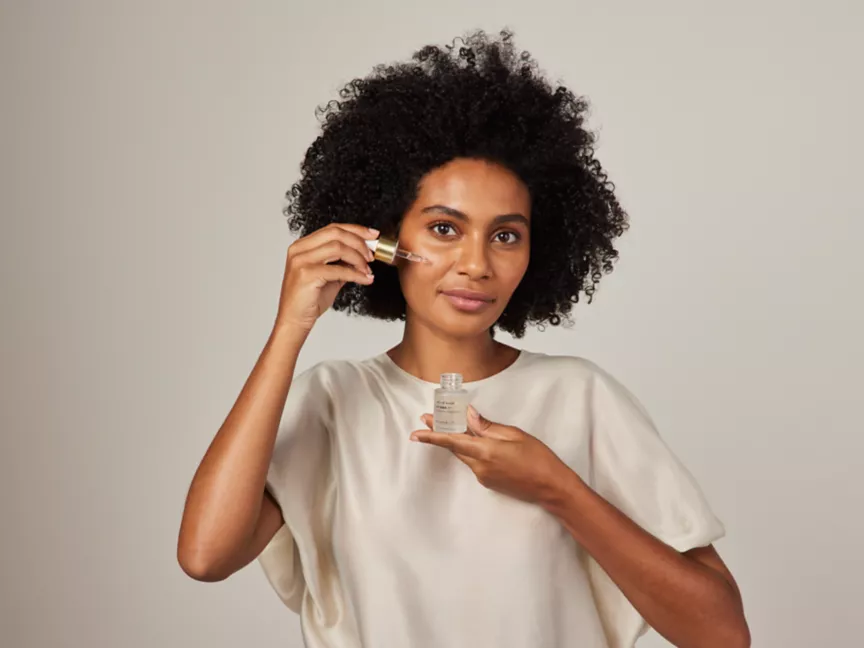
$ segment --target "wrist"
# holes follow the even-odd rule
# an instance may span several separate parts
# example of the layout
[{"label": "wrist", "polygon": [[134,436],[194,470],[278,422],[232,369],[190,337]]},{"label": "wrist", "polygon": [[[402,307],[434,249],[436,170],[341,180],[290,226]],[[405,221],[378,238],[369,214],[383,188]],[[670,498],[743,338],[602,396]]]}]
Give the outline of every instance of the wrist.
[{"label": "wrist", "polygon": [[277,320],[270,335],[270,344],[285,347],[295,347],[298,353],[311,331],[293,323]]},{"label": "wrist", "polygon": [[590,488],[580,476],[566,465],[562,463],[560,469],[553,473],[540,503],[543,508],[554,515],[560,516]]}]

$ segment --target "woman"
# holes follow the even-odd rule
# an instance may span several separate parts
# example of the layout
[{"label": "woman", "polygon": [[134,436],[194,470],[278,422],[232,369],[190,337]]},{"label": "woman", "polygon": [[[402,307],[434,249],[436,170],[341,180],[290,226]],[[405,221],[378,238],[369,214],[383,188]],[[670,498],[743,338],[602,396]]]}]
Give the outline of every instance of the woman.
[{"label": "woman", "polygon": [[[495,326],[521,337],[527,325],[559,324],[582,294],[590,296],[617,256],[613,243],[626,227],[626,217],[593,153],[593,136],[582,128],[586,104],[563,87],[551,88],[528,55],[515,50],[508,32],[493,40],[478,31],[457,47],[425,47],[408,63],[377,68],[368,78],[351,82],[324,111],[323,132],[307,152],[300,181],[289,191],[288,223],[303,236],[290,246],[275,327],[240,396],[201,462],[189,491],[178,543],[178,560],[189,576],[206,581],[222,580],[257,558],[283,602],[301,615],[304,638],[309,647],[631,647],[649,624],[677,646],[747,647],[749,635],[736,582],[711,544],[725,533],[692,477],[663,443],[642,407],[620,383],[587,360],[518,350],[494,340]],[[362,362],[323,362],[294,377],[297,356],[319,315],[330,308],[405,323],[403,338],[393,349]],[[440,373],[461,372],[472,402],[467,434],[432,433],[429,411]],[[372,265],[366,241],[384,234],[399,238],[402,246],[429,259],[427,264]]]}]

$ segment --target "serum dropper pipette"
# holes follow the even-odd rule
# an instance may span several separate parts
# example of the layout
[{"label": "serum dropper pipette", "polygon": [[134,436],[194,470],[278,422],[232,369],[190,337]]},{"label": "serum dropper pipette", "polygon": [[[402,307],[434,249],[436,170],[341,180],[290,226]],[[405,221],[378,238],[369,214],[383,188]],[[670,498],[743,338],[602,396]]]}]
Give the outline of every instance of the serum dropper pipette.
[{"label": "serum dropper pipette", "polygon": [[419,263],[429,263],[429,260],[422,256],[401,248],[396,240],[384,237],[377,238],[379,239],[365,241],[367,246],[373,253],[375,259],[391,265],[395,263],[397,258]]}]

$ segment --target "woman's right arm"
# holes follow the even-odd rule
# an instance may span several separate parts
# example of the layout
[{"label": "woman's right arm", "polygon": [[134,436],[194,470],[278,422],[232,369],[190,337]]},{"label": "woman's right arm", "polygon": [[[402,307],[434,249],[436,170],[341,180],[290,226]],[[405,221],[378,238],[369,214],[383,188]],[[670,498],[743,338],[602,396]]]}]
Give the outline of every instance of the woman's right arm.
[{"label": "woman's right arm", "polygon": [[280,510],[264,488],[280,422],[300,351],[317,318],[330,307],[342,286],[349,280],[367,286],[372,280],[368,263],[373,258],[363,239],[376,238],[378,233],[361,226],[340,224],[326,227],[298,240],[289,248],[278,313],[273,331],[234,405],[207,450],[193,478],[187,496],[178,539],[177,556],[182,569],[193,578],[204,581],[223,580],[256,558],[283,523]]}]

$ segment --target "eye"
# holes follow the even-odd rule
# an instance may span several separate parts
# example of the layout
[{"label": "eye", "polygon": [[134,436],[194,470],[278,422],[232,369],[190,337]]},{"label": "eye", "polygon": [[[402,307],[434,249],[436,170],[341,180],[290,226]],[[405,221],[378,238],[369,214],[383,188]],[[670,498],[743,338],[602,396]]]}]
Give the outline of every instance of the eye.
[{"label": "eye", "polygon": [[433,231],[437,235],[442,237],[446,237],[450,235],[455,232],[455,228],[451,223],[445,222],[438,222],[432,224],[429,229]]},{"label": "eye", "polygon": [[495,236],[495,241],[506,244],[513,244],[519,241],[521,237],[517,232],[511,231],[504,231],[498,232]]}]

